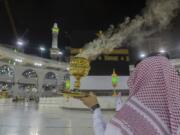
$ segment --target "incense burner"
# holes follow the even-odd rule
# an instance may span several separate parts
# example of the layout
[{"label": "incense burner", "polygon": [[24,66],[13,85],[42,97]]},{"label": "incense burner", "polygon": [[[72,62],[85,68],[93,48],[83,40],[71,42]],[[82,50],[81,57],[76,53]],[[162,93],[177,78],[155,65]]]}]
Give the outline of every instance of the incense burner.
[{"label": "incense burner", "polygon": [[90,68],[90,63],[88,59],[81,57],[73,57],[72,59],[71,57],[70,64],[70,68],[69,72],[70,70],[70,75],[74,76],[75,78],[74,89],[78,90],[80,87],[80,80],[83,76],[87,76],[89,72]]}]

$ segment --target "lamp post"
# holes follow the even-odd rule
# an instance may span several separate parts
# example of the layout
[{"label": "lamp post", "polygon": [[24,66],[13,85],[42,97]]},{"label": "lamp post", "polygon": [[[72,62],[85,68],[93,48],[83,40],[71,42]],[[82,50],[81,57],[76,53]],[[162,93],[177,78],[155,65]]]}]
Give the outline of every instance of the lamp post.
[{"label": "lamp post", "polygon": [[40,49],[41,56],[42,58],[42,53],[46,50],[45,47],[41,46],[40,45],[39,51]]},{"label": "lamp post", "polygon": [[25,43],[22,39],[18,39],[16,42],[17,48],[23,52],[24,54],[24,47]]},{"label": "lamp post", "polygon": [[118,77],[115,71],[115,69],[113,69],[112,77],[112,81],[113,91],[113,95],[111,96],[117,96],[116,90],[115,89],[117,85],[118,81]]},{"label": "lamp post", "polygon": [[162,48],[158,51],[163,54],[166,53],[166,50]]},{"label": "lamp post", "polygon": [[140,57],[141,59],[146,57],[146,54],[144,53],[140,53]]},{"label": "lamp post", "polygon": [[66,79],[65,86],[65,90],[68,91],[70,90],[70,86],[71,86],[69,78],[67,81]]}]

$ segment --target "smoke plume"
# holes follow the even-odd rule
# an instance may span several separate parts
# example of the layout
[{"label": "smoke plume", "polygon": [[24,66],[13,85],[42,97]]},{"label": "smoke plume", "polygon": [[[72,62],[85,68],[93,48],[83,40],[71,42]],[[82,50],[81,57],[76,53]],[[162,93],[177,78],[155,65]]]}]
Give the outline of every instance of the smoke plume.
[{"label": "smoke plume", "polygon": [[137,44],[136,43],[142,42],[149,37],[167,28],[167,26],[171,23],[172,19],[176,17],[177,14],[180,7],[180,0],[147,0],[145,9],[143,10],[142,15],[138,15],[131,19],[129,17],[125,18],[125,21],[117,26],[116,29],[114,26],[110,26],[110,28],[105,32],[101,34],[100,34],[99,38],[96,39],[91,42],[86,44],[83,49],[83,51],[79,54],[76,56],[86,58],[90,60],[94,59],[99,55],[103,53],[110,53],[114,48],[121,47],[123,42],[129,39],[134,40],[132,41],[136,44],[131,44],[132,46],[136,46]]}]

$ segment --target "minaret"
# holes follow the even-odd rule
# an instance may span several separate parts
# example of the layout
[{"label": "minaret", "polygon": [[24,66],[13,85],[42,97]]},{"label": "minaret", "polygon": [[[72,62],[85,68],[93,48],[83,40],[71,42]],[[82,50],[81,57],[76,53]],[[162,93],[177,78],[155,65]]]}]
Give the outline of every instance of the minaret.
[{"label": "minaret", "polygon": [[54,25],[52,29],[52,48],[50,50],[50,54],[52,59],[54,59],[58,60],[60,55],[60,51],[58,47],[58,37],[59,31],[58,24],[56,23],[54,23]]}]

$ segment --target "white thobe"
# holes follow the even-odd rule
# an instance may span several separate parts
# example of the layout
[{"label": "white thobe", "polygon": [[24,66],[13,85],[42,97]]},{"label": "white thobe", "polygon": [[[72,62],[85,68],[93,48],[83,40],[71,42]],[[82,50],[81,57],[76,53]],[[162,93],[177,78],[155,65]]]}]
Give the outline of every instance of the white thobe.
[{"label": "white thobe", "polygon": [[[119,132],[121,131],[116,127],[111,124],[108,124],[106,125],[105,121],[104,121],[102,113],[100,108],[96,109],[93,113],[93,126],[95,135],[123,135]],[[120,98],[121,97],[117,97],[115,103],[116,103],[115,107],[116,106],[115,108],[117,108],[114,110],[118,111],[122,106],[122,102]]]}]

